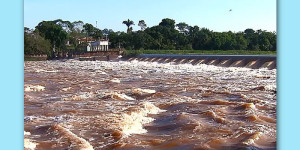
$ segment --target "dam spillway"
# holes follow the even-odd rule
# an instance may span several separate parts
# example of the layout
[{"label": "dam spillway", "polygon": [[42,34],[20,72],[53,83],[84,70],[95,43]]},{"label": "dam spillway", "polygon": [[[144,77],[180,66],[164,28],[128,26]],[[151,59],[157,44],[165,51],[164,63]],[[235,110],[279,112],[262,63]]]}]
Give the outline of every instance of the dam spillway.
[{"label": "dam spillway", "polygon": [[196,65],[203,64],[219,66],[224,67],[244,67],[254,69],[265,68],[272,69],[276,69],[277,67],[276,59],[277,57],[273,55],[183,55],[163,54],[144,54],[133,57],[132,57],[126,60],[130,61],[134,60],[143,61],[154,62],[163,63],[180,64],[184,64],[184,63]]}]

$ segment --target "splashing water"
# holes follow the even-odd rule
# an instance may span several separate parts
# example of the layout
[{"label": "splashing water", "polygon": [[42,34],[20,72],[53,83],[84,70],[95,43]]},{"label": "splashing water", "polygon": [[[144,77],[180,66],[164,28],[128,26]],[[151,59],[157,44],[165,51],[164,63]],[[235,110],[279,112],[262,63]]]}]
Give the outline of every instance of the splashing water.
[{"label": "splashing water", "polygon": [[256,147],[262,149],[276,149],[276,70],[229,67],[219,67],[193,62],[194,65],[177,63],[167,59],[159,61],[164,63],[150,62],[142,62],[137,60],[113,62],[99,61],[86,61],[68,60],[64,62],[60,61],[54,61],[24,62],[24,148],[31,149],[170,149],[229,149],[250,147]]}]

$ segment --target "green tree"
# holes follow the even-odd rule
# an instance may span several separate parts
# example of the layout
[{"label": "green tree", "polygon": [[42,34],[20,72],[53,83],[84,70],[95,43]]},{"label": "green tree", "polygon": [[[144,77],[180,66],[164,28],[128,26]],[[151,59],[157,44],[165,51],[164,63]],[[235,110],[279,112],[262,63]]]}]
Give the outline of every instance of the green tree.
[{"label": "green tree", "polygon": [[247,49],[250,50],[260,50],[258,40],[259,37],[257,36],[260,34],[256,33],[253,29],[247,29],[244,31],[245,35],[244,36],[247,41],[248,44]]},{"label": "green tree", "polygon": [[95,39],[99,39],[103,37],[102,31],[100,29],[96,28],[94,28],[94,33],[93,31],[92,37]]},{"label": "green tree", "polygon": [[140,20],[138,24],[139,27],[140,25],[141,30],[144,31],[147,27],[147,26],[144,20]]},{"label": "green tree", "polygon": [[186,35],[188,32],[190,28],[190,26],[184,22],[179,22],[181,23],[176,24],[176,26],[179,30],[181,34],[182,33]]},{"label": "green tree", "polygon": [[155,41],[150,35],[145,32],[141,31],[137,31],[137,32],[132,33],[132,38],[134,39],[132,45],[133,43],[133,49],[137,50],[144,49],[151,49],[152,45],[156,44],[154,43]]},{"label": "green tree", "polygon": [[150,28],[148,28],[143,32],[145,32],[152,37],[153,40],[150,42],[153,44],[149,45],[150,50],[151,49],[158,50],[162,48],[162,42],[163,38],[164,38],[162,33],[160,32],[158,28],[160,27],[158,26],[154,26]]},{"label": "green tree", "polygon": [[54,52],[56,47],[60,49],[62,49],[65,45],[65,41],[67,37],[67,32],[63,30],[63,28],[59,25],[57,24],[53,21],[42,21],[35,27],[37,31],[41,36],[50,41],[50,42],[52,46]]},{"label": "green tree", "polygon": [[[112,31],[108,33],[108,37],[111,44],[110,47],[113,48],[119,48],[119,44],[120,40],[119,35],[115,32]],[[103,33],[105,34],[104,30]]]},{"label": "green tree", "polygon": [[244,33],[247,34],[254,34],[256,32],[252,29],[249,28],[245,30]]},{"label": "green tree", "polygon": [[[76,21],[72,22],[59,19],[52,21],[41,22],[34,31],[27,28],[23,28],[27,35],[24,34],[24,40],[26,40],[26,53],[41,53],[43,48],[28,49],[31,45],[28,43],[39,43],[33,40],[43,41],[42,39],[50,41],[52,48],[58,48],[58,51],[66,49],[71,50],[83,49],[83,47],[86,43],[79,45],[77,39],[84,37],[102,38],[104,35],[108,37],[111,43],[110,47],[114,48],[123,47],[127,49],[152,49],[156,50],[165,49],[171,50],[172,49],[185,49],[208,50],[227,50],[231,49],[244,50],[244,49],[251,50],[276,50],[276,33],[269,32],[261,30],[254,30],[249,28],[241,32],[234,33],[230,31],[228,32],[213,32],[206,28],[200,28],[197,26],[190,26],[184,22],[181,22],[175,25],[175,20],[168,18],[164,18],[158,25],[148,28],[144,20],[140,20],[138,24],[141,30],[132,33],[132,26],[135,23],[129,19],[123,22],[127,27],[127,34],[123,32],[115,32],[110,29],[101,30],[88,23],[84,23],[81,21]],[[68,40],[70,44],[66,48],[65,41]]]},{"label": "green tree", "polygon": [[126,25],[127,27],[127,33],[130,33],[132,31],[132,27],[129,27],[135,24],[134,23],[133,21],[128,19],[128,20],[123,21],[122,23]]},{"label": "green tree", "polygon": [[94,39],[98,39],[103,37],[102,31],[99,29],[93,26],[92,24],[87,23],[83,25],[83,31],[86,35],[86,37],[93,37]]},{"label": "green tree", "polygon": [[264,51],[268,51],[273,49],[272,45],[273,46],[270,41],[271,39],[272,41],[272,33],[264,31],[260,34],[259,35],[259,42],[258,40],[260,47],[260,49]]},{"label": "green tree", "polygon": [[223,32],[223,43],[221,49],[224,50],[232,50],[236,49],[237,42],[236,41],[236,37],[234,33],[230,31],[228,32]]},{"label": "green tree", "polygon": [[220,50],[222,46],[223,42],[222,41],[222,37],[221,33],[217,32],[214,32],[212,36],[211,43],[211,48],[216,50]]},{"label": "green tree", "polygon": [[76,50],[78,47],[79,46],[77,40],[83,37],[85,37],[85,34],[82,33],[84,23],[81,21],[75,21],[71,23],[72,25],[70,27],[70,32],[68,34],[67,39],[71,45],[66,48],[70,51],[73,50]]},{"label": "green tree", "polygon": [[236,38],[236,42],[235,49],[240,50],[246,50],[247,48],[248,43],[246,39],[244,37],[243,33],[237,33],[235,37]]},{"label": "green tree", "polygon": [[167,18],[163,19],[162,20],[159,24],[159,26],[163,26],[174,29],[175,27],[175,20]]},{"label": "green tree", "polygon": [[194,49],[200,50],[204,50],[211,49],[211,44],[210,46],[212,36],[212,32],[208,29],[206,28],[202,28],[202,29],[198,31],[196,30],[195,36],[193,40],[193,44],[192,44]]},{"label": "green tree", "polygon": [[50,55],[51,53],[51,45],[49,41],[47,40],[46,40],[38,34],[29,29],[30,28],[25,27],[24,30],[24,55],[36,55],[45,54]]},{"label": "green tree", "polygon": [[94,33],[95,28],[94,28],[92,24],[87,23],[83,25],[84,32],[86,33],[87,37],[92,36]]},{"label": "green tree", "polygon": [[188,39],[185,35],[180,33],[181,34],[177,34],[176,44],[174,45],[176,45],[176,49],[181,50],[191,50],[192,48],[192,44],[190,44]]},{"label": "green tree", "polygon": [[197,39],[196,38],[198,31],[199,33],[200,28],[197,26],[193,26],[195,27],[189,27],[188,37],[187,37],[189,41],[189,43],[191,43],[193,49],[196,49],[196,45]]},{"label": "green tree", "polygon": [[270,36],[269,39],[270,43],[272,46],[270,50],[275,51],[276,51],[277,46],[276,45],[277,41],[276,43],[277,36],[276,38],[276,32],[269,32]]}]

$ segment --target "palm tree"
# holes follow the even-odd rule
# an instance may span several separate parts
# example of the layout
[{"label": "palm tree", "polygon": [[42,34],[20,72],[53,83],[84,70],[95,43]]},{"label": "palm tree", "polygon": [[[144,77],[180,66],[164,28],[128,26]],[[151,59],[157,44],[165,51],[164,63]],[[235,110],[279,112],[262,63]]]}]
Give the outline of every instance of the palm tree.
[{"label": "palm tree", "polygon": [[127,33],[128,33],[133,29],[129,27],[132,25],[134,25],[134,22],[133,21],[128,19],[127,21],[123,21],[123,25],[124,23],[127,27]]}]

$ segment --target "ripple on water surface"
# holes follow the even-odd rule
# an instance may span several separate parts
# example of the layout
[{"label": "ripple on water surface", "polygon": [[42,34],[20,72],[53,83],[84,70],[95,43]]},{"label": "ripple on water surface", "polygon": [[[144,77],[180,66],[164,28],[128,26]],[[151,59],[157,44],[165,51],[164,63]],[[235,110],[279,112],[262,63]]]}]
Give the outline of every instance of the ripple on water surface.
[{"label": "ripple on water surface", "polygon": [[230,67],[226,68],[201,64],[178,64],[171,61],[159,61],[164,63],[150,62],[143,62],[135,60],[114,62],[98,61],[84,61],[69,60],[65,61],[53,61],[25,62],[24,69],[24,149],[31,149],[136,149],[239,149],[243,148],[254,149],[276,149],[276,70],[240,68]]}]

